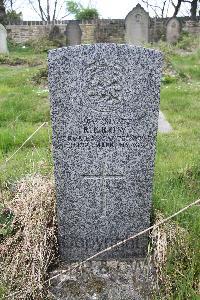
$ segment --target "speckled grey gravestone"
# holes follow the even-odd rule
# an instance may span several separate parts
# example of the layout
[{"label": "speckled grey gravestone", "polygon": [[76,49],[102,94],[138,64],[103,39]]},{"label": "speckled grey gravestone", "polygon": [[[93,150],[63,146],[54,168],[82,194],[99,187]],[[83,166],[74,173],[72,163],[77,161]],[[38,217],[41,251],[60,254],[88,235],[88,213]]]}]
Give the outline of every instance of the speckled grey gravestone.
[{"label": "speckled grey gravestone", "polygon": [[[49,52],[49,79],[53,133],[53,150],[57,196],[59,241],[61,258],[67,261],[79,261],[101,250],[150,226],[151,197],[155,150],[155,142],[158,124],[159,104],[159,90],[162,60],[162,54],[158,51],[127,45],[105,44],[96,44],[57,49]],[[128,258],[144,256],[147,250],[147,236],[143,236],[108,254],[100,257],[104,259],[111,258]]]},{"label": "speckled grey gravestone", "polygon": [[133,10],[129,12],[125,19],[125,26],[126,30],[125,31],[125,39],[128,44],[141,45],[145,44],[143,43],[148,43],[149,39],[149,15],[140,4],[137,4],[137,5]]},{"label": "speckled grey gravestone", "polygon": [[70,21],[67,25],[65,33],[66,37],[66,42],[68,46],[80,45],[81,43],[82,32],[80,26],[77,22],[78,21]]},{"label": "speckled grey gravestone", "polygon": [[170,21],[167,22],[166,33],[166,38],[167,42],[172,43],[176,43],[178,40],[180,36],[181,30],[181,25],[178,19],[174,17],[168,20]]},{"label": "speckled grey gravestone", "polygon": [[7,39],[7,32],[5,27],[1,24],[0,25],[0,53],[6,54],[7,52],[8,54]]}]

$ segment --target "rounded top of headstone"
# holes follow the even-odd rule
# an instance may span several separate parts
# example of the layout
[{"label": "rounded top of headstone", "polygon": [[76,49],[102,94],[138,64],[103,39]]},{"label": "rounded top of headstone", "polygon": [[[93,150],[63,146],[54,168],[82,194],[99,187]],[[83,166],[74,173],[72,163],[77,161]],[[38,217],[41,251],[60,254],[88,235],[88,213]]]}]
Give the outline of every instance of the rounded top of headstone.
[{"label": "rounded top of headstone", "polygon": [[74,26],[80,27],[79,22],[78,20],[70,20],[67,24],[66,28],[67,27]]},{"label": "rounded top of headstone", "polygon": [[180,25],[181,25],[181,23],[176,17],[172,17],[168,19],[166,23],[166,25],[170,25],[170,23],[175,22]]},{"label": "rounded top of headstone", "polygon": [[71,21],[67,24],[65,34],[66,34],[71,31],[74,32],[72,31],[80,32],[82,35],[82,32],[78,21],[74,20],[69,20]]},{"label": "rounded top of headstone", "polygon": [[138,3],[127,15],[125,19],[125,23],[127,19],[133,15],[131,14],[134,14],[138,12],[139,11],[144,15],[146,15],[149,19],[149,13]]},{"label": "rounded top of headstone", "polygon": [[[162,54],[155,50],[126,44],[122,45],[116,44],[99,44],[73,46],[65,47],[49,51],[49,74],[54,72],[56,66],[59,66],[60,62],[66,62],[66,64],[70,70],[72,62],[74,63],[74,71],[73,75],[75,79],[79,75],[81,79],[78,83],[72,82],[73,90],[78,90],[79,97],[72,98],[74,107],[78,106],[83,107],[88,111],[92,111],[96,113],[118,113],[122,111],[131,117],[141,115],[145,112],[135,101],[129,101],[126,99],[132,98],[131,93],[133,86],[139,85],[141,81],[141,70],[145,68],[149,69],[154,67],[155,65],[160,66],[162,62]],[[134,82],[127,81],[127,71],[132,73],[132,69],[139,70],[139,75],[134,76]],[[139,62],[142,61],[142,66],[138,67]]]}]

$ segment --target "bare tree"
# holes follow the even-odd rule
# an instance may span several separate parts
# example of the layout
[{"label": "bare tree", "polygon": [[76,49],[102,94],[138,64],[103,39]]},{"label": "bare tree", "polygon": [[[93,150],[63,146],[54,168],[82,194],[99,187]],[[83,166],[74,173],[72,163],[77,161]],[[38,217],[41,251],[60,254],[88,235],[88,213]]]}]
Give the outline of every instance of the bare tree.
[{"label": "bare tree", "polygon": [[8,10],[11,11],[15,11],[19,9],[19,7],[17,7],[17,3],[20,3],[16,0],[4,0],[4,3],[6,11]]},{"label": "bare tree", "polygon": [[178,0],[176,5],[173,0],[172,3],[172,4],[174,8],[174,12],[173,17],[176,17],[180,9],[182,2],[182,0]]},{"label": "bare tree", "polygon": [[56,19],[56,15],[58,8],[58,0],[46,0],[46,4],[42,4],[41,1],[42,0],[28,0],[29,3],[33,10],[35,11],[42,21],[46,21],[48,22],[53,21]]},{"label": "bare tree", "polygon": [[12,0],[6,0],[6,9],[7,7],[11,10],[14,10],[14,6],[16,1]]},{"label": "bare tree", "polygon": [[58,1],[59,0],[55,0],[54,6],[53,19],[54,21],[56,17],[56,12]]},{"label": "bare tree", "polygon": [[199,2],[200,4],[200,0],[159,0],[161,1],[153,0],[140,0],[146,5],[147,9],[150,8],[155,14],[155,16],[160,17],[166,17],[168,16],[168,12],[169,6],[173,6],[174,7],[174,11],[173,16],[176,17],[181,10],[181,8],[183,3],[188,3],[190,6],[190,15],[192,20],[195,20],[197,15],[198,5]]},{"label": "bare tree", "polygon": [[197,10],[198,4],[200,1],[198,0],[192,0],[191,5],[191,9],[190,10],[191,14],[191,18],[192,20],[196,20],[197,14]]},{"label": "bare tree", "polygon": [[148,10],[151,9],[154,13],[156,17],[158,17],[163,18],[168,17],[169,8],[172,4],[175,8],[175,5],[172,0],[158,0],[160,1],[154,0],[141,0],[146,6]]},{"label": "bare tree", "polygon": [[49,0],[47,0],[47,10],[46,8],[47,14],[47,21],[50,22],[50,5]]},{"label": "bare tree", "polygon": [[142,0],[142,2],[146,5],[147,9],[151,8],[151,9],[154,13],[156,17],[164,17],[164,12],[165,6],[167,1],[170,1],[168,0],[161,0],[159,4],[157,4],[157,1],[153,0]]},{"label": "bare tree", "polygon": [[174,13],[173,16],[177,16],[178,12],[180,11],[181,5],[182,3],[186,3],[190,4],[190,15],[192,20],[195,20],[197,16],[197,11],[199,0],[177,0],[179,1],[175,4],[173,0],[172,2],[172,6],[173,4],[175,11],[174,9]]}]

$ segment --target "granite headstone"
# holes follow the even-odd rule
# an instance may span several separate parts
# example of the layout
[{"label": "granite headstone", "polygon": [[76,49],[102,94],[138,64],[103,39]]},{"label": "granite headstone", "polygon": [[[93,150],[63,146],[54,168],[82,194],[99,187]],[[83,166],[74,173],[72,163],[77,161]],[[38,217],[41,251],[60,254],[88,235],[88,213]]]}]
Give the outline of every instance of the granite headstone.
[{"label": "granite headstone", "polygon": [[69,46],[80,45],[81,43],[82,32],[80,26],[77,21],[71,21],[67,24],[65,33],[66,37],[66,44]]},{"label": "granite headstone", "polygon": [[6,54],[7,52],[8,54],[7,39],[7,32],[5,27],[1,24],[0,25],[0,53]]},{"label": "granite headstone", "polygon": [[172,43],[172,44],[177,42],[180,36],[181,30],[181,25],[178,19],[174,17],[168,20],[170,21],[167,22],[166,31],[166,39],[168,43]]},{"label": "granite headstone", "polygon": [[145,44],[143,43],[148,43],[149,39],[149,15],[140,4],[137,4],[137,5],[133,10],[129,12],[125,19],[125,39],[128,44],[141,45]]},{"label": "granite headstone", "polygon": [[[68,261],[79,261],[121,240],[146,228],[150,225],[151,198],[155,150],[155,142],[158,124],[159,106],[159,93],[162,59],[162,54],[158,51],[127,45],[105,44],[94,44],[69,47],[49,51],[49,79],[53,133],[53,150],[57,198],[58,224],[60,252],[62,259]],[[100,257],[100,259],[120,258],[125,259],[144,256],[147,250],[148,236],[143,236],[108,254]]]}]

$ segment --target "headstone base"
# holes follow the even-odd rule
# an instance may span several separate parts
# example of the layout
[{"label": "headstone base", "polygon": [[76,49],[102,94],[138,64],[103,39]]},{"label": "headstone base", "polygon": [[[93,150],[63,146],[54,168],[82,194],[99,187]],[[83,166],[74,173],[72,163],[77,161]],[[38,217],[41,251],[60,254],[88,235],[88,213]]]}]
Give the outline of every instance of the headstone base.
[{"label": "headstone base", "polygon": [[[52,280],[51,292],[55,297],[55,299],[64,300],[132,300],[153,299],[157,289],[155,271],[152,264],[146,259],[136,259],[138,260],[124,261],[113,260],[111,261],[94,261],[86,263],[82,267],[70,272],[61,275]],[[62,266],[59,270],[52,272],[51,277],[52,277],[70,268],[72,271],[76,264]]]}]

